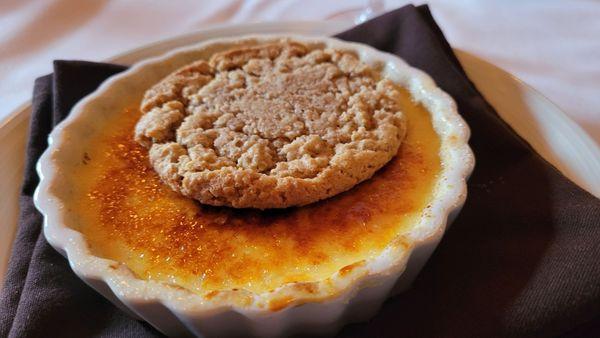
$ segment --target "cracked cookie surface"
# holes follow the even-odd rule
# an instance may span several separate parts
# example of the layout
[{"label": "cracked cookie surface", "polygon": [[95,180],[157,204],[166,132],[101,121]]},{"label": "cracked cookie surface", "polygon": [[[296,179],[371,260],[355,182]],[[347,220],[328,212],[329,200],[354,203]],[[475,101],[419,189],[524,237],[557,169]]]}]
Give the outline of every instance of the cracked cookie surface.
[{"label": "cracked cookie surface", "polygon": [[233,49],[215,54],[208,61],[199,60],[176,71],[147,91],[141,105],[143,115],[136,125],[135,134],[136,141],[148,148],[151,164],[162,180],[173,189],[204,204],[242,208],[280,208],[304,205],[338,194],[369,178],[396,154],[405,134],[405,121],[397,98],[398,93],[393,82],[380,76],[379,72],[363,63],[351,52],[309,46],[288,40],[279,42]]}]

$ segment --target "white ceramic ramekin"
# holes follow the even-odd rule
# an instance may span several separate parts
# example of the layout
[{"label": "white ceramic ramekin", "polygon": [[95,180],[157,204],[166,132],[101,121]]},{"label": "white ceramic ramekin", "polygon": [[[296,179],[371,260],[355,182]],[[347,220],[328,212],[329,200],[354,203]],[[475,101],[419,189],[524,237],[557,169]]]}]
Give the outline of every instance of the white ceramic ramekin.
[{"label": "white ceramic ramekin", "polygon": [[[49,146],[40,159],[37,168],[40,178],[40,183],[35,193],[35,204],[44,216],[44,233],[49,243],[67,257],[74,272],[84,281],[133,317],[144,319],[160,331],[170,336],[198,335],[223,337],[232,335],[279,336],[298,332],[328,334],[335,332],[345,323],[363,320],[373,315],[390,293],[401,291],[410,285],[439,242],[448,224],[460,210],[466,197],[466,180],[474,165],[474,158],[468,145],[469,129],[458,113],[454,101],[437,87],[428,75],[409,66],[396,56],[378,51],[365,45],[345,42],[336,39],[295,36],[257,35],[207,41],[200,44],[175,50],[163,56],[142,62],[104,82],[97,90],[78,103],[67,118],[55,128],[49,137]],[[122,264],[92,255],[82,234],[74,230],[77,218],[64,203],[71,191],[68,182],[69,169],[79,161],[90,136],[101,132],[102,121],[112,114],[121,112],[124,107],[137,105],[146,89],[177,68],[199,58],[205,58],[214,52],[242,44],[262,43],[285,38],[310,44],[317,43],[334,48],[354,51],[368,64],[381,63],[385,75],[408,89],[414,100],[423,104],[431,113],[434,127],[441,140],[442,170],[434,190],[434,199],[408,233],[401,234],[377,257],[322,281],[307,283],[289,283],[269,292],[257,294],[242,290],[225,290],[210,300],[186,290],[156,281],[138,279]],[[282,298],[293,299],[277,310],[264,306],[269,301]]]}]

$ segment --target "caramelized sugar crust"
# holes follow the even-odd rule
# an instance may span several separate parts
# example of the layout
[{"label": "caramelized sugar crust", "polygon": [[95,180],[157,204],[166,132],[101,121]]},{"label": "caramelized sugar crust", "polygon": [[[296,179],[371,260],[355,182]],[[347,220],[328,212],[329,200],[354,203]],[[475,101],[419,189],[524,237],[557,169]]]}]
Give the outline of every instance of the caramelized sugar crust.
[{"label": "caramelized sugar crust", "polygon": [[141,113],[133,109],[119,115],[112,131],[99,139],[75,179],[76,192],[73,201],[81,220],[79,229],[86,237],[94,254],[124,263],[138,276],[172,283],[202,294],[215,290],[246,289],[255,292],[269,291],[285,283],[323,280],[345,267],[377,255],[396,237],[418,220],[426,209],[440,169],[439,140],[432,127],[428,112],[422,106],[413,104],[405,90],[401,90],[399,100],[408,119],[407,137],[395,158],[371,179],[342,194],[308,206],[279,210],[262,211],[203,206],[174,192],[162,182],[150,165],[146,149],[133,141],[133,128]]}]

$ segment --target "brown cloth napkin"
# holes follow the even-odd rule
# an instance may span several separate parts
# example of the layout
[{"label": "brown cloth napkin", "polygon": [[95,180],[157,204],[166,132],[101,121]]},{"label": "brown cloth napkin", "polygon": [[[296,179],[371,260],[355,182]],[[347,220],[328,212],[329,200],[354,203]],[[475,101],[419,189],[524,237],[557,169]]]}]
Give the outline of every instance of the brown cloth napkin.
[{"label": "brown cloth napkin", "polygon": [[[337,36],[343,39],[362,42],[404,58],[408,63],[429,73],[441,88],[454,97],[461,113],[472,129],[471,145],[478,162],[469,183],[469,195],[464,208],[409,291],[388,300],[378,314],[368,322],[346,326],[339,335],[343,337],[473,337],[518,336],[528,337],[571,336],[591,336],[599,333],[600,299],[600,201],[573,184],[537,154],[501,120],[468,79],[426,7],[405,6]],[[143,336],[161,336],[158,332],[145,323],[131,319],[78,279],[72,272],[66,260],[49,246],[41,233],[42,217],[33,207],[32,194],[38,182],[34,169],[38,157],[47,146],[46,137],[50,130],[68,114],[72,106],[81,98],[94,90],[106,78],[125,69],[121,66],[75,61],[56,61],[53,74],[37,79],[34,90],[33,110],[25,176],[20,202],[21,211],[18,230],[4,288],[0,296],[0,337],[72,336],[76,337]]]}]

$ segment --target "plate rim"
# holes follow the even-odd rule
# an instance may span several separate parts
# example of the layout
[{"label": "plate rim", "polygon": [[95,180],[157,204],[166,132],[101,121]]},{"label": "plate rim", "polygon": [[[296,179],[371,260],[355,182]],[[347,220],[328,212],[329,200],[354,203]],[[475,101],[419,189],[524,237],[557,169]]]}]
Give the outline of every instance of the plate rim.
[{"label": "plate rim", "polygon": [[[586,162],[586,170],[586,174],[578,175],[581,170],[569,170],[575,167],[566,159],[562,158],[554,145],[548,145],[547,148],[556,154],[545,154],[545,149],[537,149],[534,143],[528,140],[526,136],[518,131],[519,127],[515,125],[505,116],[501,112],[502,110],[494,106],[489,98],[475,85],[478,91],[498,113],[502,119],[512,128],[514,132],[526,141],[532,147],[534,151],[569,180],[582,189],[600,199],[600,145],[574,120],[557,104],[525,81],[488,60],[484,58],[459,48],[454,48],[455,53],[461,62],[470,59],[466,64],[480,63],[490,70],[500,73],[518,87],[525,89],[525,94],[531,95],[542,103],[548,108],[545,112],[549,114],[562,125],[559,137],[571,135],[578,135],[574,139],[569,138],[567,144],[577,149],[585,149],[585,153],[591,154]],[[528,102],[527,106],[533,112],[540,109],[534,109]],[[594,168],[598,168],[597,175],[590,177],[594,172]],[[533,113],[531,117],[537,117],[539,113]],[[536,121],[535,125],[539,126],[543,124]],[[543,135],[544,141],[551,140]],[[545,126],[541,129],[549,130]]]}]

